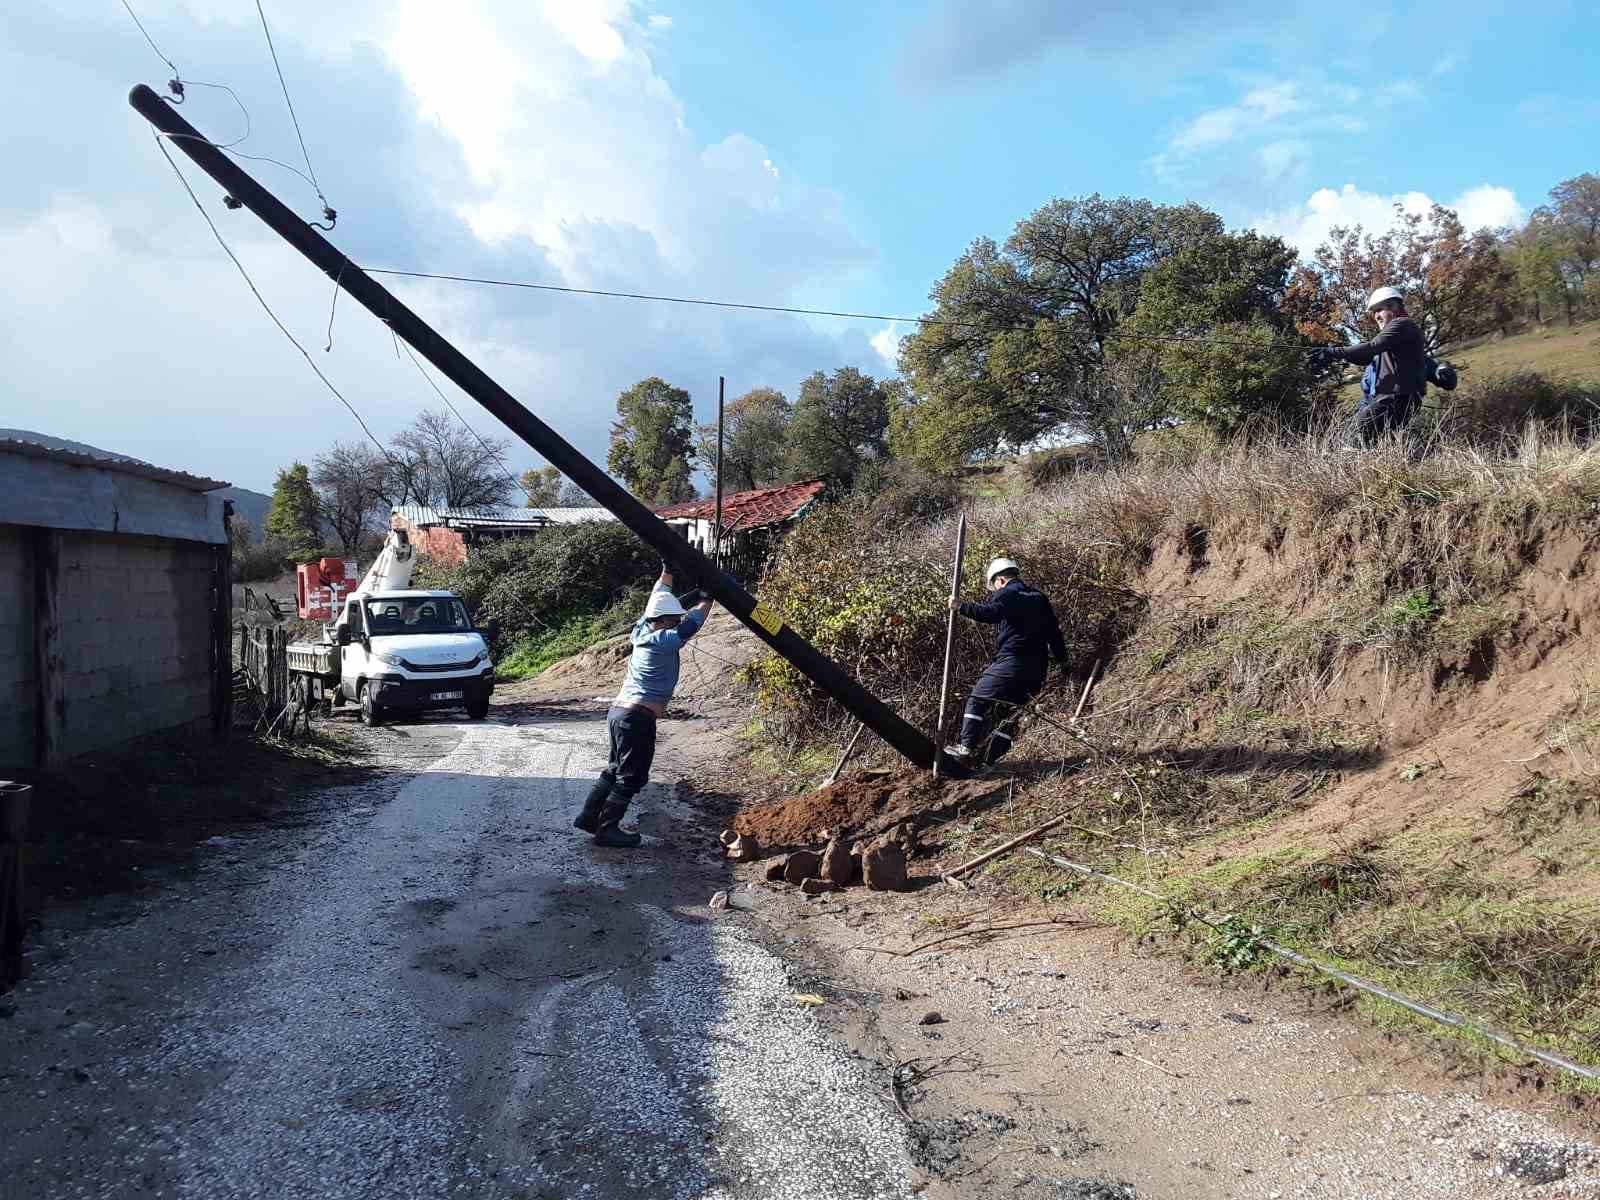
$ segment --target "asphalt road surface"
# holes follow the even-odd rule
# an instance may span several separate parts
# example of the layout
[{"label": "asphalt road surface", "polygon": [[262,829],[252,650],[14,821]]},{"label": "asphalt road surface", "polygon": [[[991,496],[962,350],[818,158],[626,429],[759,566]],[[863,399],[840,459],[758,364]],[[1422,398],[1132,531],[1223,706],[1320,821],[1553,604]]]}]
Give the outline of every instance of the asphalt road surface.
[{"label": "asphalt road surface", "polygon": [[42,961],[0,1012],[0,1196],[45,1197],[887,1197],[908,1195],[910,1164],[903,1128],[864,1065],[822,1031],[781,961],[760,944],[754,922],[718,919],[705,904],[725,872],[686,803],[653,786],[642,808],[643,851],[598,850],[570,827],[571,816],[604,756],[603,710],[504,706],[482,724],[445,719],[376,731],[371,781],[310,797],[300,821],[217,839],[201,847],[198,874],[52,918]]}]

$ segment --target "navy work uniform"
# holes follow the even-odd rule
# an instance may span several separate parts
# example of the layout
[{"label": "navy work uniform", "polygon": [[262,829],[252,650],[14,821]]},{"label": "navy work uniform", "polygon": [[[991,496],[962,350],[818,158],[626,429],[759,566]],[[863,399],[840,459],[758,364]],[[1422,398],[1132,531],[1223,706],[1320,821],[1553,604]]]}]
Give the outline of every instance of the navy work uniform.
[{"label": "navy work uniform", "polygon": [[1044,686],[1049,661],[1066,662],[1066,646],[1054,611],[1046,595],[1022,582],[1016,562],[999,557],[989,564],[987,576],[992,589],[997,581],[1002,584],[987,602],[959,604],[958,613],[977,622],[999,625],[999,642],[996,655],[977,681],[968,700],[957,742],[945,749],[947,753],[973,761],[992,764],[1011,749],[1020,709],[1032,700]]}]

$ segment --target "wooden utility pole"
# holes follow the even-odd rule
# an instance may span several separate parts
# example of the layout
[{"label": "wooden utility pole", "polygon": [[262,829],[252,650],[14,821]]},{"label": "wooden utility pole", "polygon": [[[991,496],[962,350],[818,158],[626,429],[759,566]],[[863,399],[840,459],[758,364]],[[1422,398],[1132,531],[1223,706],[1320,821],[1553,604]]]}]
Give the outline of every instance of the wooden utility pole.
[{"label": "wooden utility pole", "polygon": [[715,488],[716,492],[714,532],[714,559],[719,569],[723,562],[723,519],[722,515],[723,487],[724,409],[725,377],[719,375],[716,470]]},{"label": "wooden utility pole", "polygon": [[[682,563],[705,591],[766,644],[915,765],[931,768],[939,752],[923,731],[912,726],[723,571],[533,413],[410,308],[272,194],[145,84],[131,90],[128,103],[223,189],[231,207],[248,209],[388,328],[608,511],[665,560]],[[964,764],[946,764],[951,773],[965,773]]]},{"label": "wooden utility pole", "polygon": [[932,774],[937,778],[940,771],[940,760],[944,757],[939,751],[939,744],[943,736],[949,683],[953,654],[953,643],[957,614],[954,604],[958,600],[966,537],[966,523],[964,513],[958,520],[956,541],[947,619],[947,635],[942,674],[937,723],[934,732],[934,739],[936,751]]}]

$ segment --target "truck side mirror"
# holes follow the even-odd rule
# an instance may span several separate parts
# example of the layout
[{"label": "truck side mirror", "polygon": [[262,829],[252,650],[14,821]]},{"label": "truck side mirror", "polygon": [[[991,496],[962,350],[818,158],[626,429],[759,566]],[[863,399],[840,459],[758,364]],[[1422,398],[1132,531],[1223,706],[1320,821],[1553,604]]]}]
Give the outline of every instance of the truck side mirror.
[{"label": "truck side mirror", "polygon": [[484,627],[483,631],[488,641],[492,644],[498,642],[501,630],[501,626],[499,618],[491,618]]},{"label": "truck side mirror", "polygon": [[352,639],[351,634],[351,630],[348,624],[338,625],[336,639],[339,646],[347,646],[351,644]]}]

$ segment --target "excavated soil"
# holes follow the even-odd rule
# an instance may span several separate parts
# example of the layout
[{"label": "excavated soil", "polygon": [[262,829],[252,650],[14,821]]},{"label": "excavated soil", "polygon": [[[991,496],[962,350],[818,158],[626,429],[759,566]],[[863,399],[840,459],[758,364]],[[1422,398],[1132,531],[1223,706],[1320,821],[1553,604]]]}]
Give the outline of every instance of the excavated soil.
[{"label": "excavated soil", "polygon": [[984,805],[1005,790],[1006,781],[993,779],[935,780],[928,772],[910,768],[892,772],[873,770],[855,773],[835,783],[805,794],[764,803],[737,814],[732,826],[739,835],[753,835],[762,848],[772,850],[815,845],[833,834],[863,840],[908,821],[920,827],[947,820]]}]

